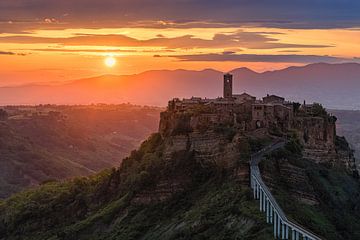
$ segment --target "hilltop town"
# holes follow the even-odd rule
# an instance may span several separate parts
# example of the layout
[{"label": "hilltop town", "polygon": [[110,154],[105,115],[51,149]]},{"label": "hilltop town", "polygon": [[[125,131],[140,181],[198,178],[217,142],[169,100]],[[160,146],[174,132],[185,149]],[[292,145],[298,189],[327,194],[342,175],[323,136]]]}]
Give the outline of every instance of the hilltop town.
[{"label": "hilltop town", "polygon": [[[264,129],[274,134],[285,134],[289,132],[295,132],[305,147],[312,149],[323,150],[327,152],[334,149],[336,132],[336,117],[329,114],[326,111],[320,104],[315,103],[311,104],[291,102],[280,96],[266,94],[261,100],[247,93],[237,94],[233,94],[233,78],[231,74],[225,74],[223,82],[223,97],[219,97],[214,99],[195,97],[180,100],[176,98],[168,102],[167,110],[161,114],[160,131],[163,135],[173,135],[179,132],[196,132],[218,128],[222,126],[230,126],[234,128],[239,132],[248,133],[260,129]],[[168,121],[171,117],[172,121]]]}]

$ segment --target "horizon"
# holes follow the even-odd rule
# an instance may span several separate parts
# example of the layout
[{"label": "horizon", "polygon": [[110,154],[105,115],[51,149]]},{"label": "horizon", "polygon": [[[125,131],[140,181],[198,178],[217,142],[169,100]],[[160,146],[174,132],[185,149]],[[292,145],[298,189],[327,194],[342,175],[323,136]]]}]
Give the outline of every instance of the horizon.
[{"label": "horizon", "polygon": [[[31,83],[0,87],[0,105],[28,105],[49,104],[68,105],[105,103],[110,104],[131,103],[137,105],[143,105],[164,107],[172,98],[188,98],[193,97],[212,98],[221,97],[221,85],[223,72],[209,68],[201,70],[153,70],[131,75],[103,75],[70,80],[65,82],[57,82]],[[282,96],[293,102],[315,102],[320,103],[328,109],[347,109],[354,110],[360,109],[360,99],[357,90],[360,85],[358,81],[360,74],[360,63],[314,63],[302,66],[292,66],[277,70],[261,72],[257,72],[245,67],[238,67],[229,71],[234,77],[234,90],[238,93],[246,92],[258,98],[271,94]]]},{"label": "horizon", "polygon": [[47,1],[5,0],[0,2],[0,63],[0,85],[15,85],[36,82],[58,82],[108,74],[123,75],[131,75],[154,69],[162,69],[173,70],[177,69],[196,70],[211,68],[215,65],[217,70],[224,72],[241,66],[260,72],[282,69],[291,66],[299,66],[319,62],[333,63],[352,62],[359,62],[360,48],[357,41],[360,37],[360,18],[358,13],[360,8],[358,1],[347,1],[347,4],[340,4],[338,0],[325,1],[321,0],[311,5],[304,1],[294,1],[287,3],[276,0],[261,4],[245,1],[229,1],[225,2],[207,1],[160,1],[162,8],[159,7],[159,1],[118,1],[108,0],[99,2],[95,0],[87,1],[83,8],[84,0],[76,1],[71,4],[67,1]]},{"label": "horizon", "polygon": [[311,63],[302,65],[292,65],[277,69],[268,70],[260,71],[255,70],[248,67],[240,66],[227,71],[222,71],[218,69],[209,67],[210,68],[196,69],[198,70],[180,68],[176,69],[151,69],[131,74],[117,74],[107,73],[100,75],[93,75],[85,76],[81,78],[71,79],[65,79],[61,81],[34,82],[32,82],[16,85],[0,85],[0,88],[4,88],[21,87],[26,86],[39,85],[43,86],[44,85],[55,86],[58,84],[62,85],[63,84],[68,84],[80,80],[97,78],[106,77],[114,77],[131,76],[144,74],[150,72],[158,72],[167,71],[171,72],[182,71],[196,72],[211,71],[215,71],[223,74],[230,73],[237,70],[242,69],[246,69],[251,71],[257,74],[262,74],[270,72],[275,72],[285,70],[291,68],[301,68],[306,67],[312,65],[338,65],[355,64],[360,65],[360,62],[350,62],[334,63],[320,62]]}]

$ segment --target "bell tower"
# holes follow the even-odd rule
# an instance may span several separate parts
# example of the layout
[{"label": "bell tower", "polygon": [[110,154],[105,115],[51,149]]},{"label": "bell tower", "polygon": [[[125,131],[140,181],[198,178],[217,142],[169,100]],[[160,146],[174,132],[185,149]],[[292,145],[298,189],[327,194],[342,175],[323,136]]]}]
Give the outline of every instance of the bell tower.
[{"label": "bell tower", "polygon": [[228,73],[224,75],[224,79],[223,92],[223,97],[228,99],[232,98],[232,82],[233,76],[230,74]]}]

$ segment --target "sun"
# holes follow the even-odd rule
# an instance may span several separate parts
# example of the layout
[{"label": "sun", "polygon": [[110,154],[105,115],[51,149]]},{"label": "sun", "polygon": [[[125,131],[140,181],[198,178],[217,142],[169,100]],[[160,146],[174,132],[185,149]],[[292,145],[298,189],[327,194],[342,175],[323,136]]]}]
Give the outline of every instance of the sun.
[{"label": "sun", "polygon": [[114,66],[116,63],[116,59],[113,57],[109,56],[105,58],[104,62],[106,66],[110,68]]}]

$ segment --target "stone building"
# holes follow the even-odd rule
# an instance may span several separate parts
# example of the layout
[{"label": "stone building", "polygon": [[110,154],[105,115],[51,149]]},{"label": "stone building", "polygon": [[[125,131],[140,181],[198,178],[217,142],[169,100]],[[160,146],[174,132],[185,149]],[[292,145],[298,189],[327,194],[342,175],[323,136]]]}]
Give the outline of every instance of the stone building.
[{"label": "stone building", "polygon": [[[179,114],[182,120],[184,114],[189,116],[189,128],[196,130],[198,127],[204,130],[204,126],[229,125],[229,124],[245,131],[251,131],[260,128],[266,128],[269,130],[273,130],[286,132],[288,130],[295,130],[303,141],[303,143],[311,145],[318,144],[314,139],[318,139],[327,146],[333,145],[335,141],[335,122],[319,104],[303,104],[295,109],[294,106],[300,105],[286,100],[283,97],[275,95],[267,95],[261,99],[257,99],[253,96],[247,93],[237,94],[233,94],[233,78],[231,74],[224,74],[223,97],[213,98],[215,99],[195,97],[180,100],[176,98],[170,101],[168,105],[168,111],[170,115]],[[307,140],[309,135],[312,141]]]},{"label": "stone building", "polygon": [[[201,112],[204,118],[208,118],[211,116],[211,122],[216,123],[215,119],[219,119],[218,123],[222,123],[220,119],[227,119],[232,118],[235,124],[242,124],[244,129],[250,130],[262,127],[268,127],[275,126],[283,128],[288,128],[293,118],[293,104],[290,102],[286,102],[284,98],[276,95],[266,95],[262,100],[258,100],[253,96],[247,93],[237,94],[233,94],[233,78],[231,74],[228,73],[224,75],[223,84],[223,97],[213,99],[196,97],[181,100],[177,98],[169,101],[168,110],[176,112]],[[222,115],[220,116],[216,117],[216,115]]]},{"label": "stone building", "polygon": [[284,103],[285,99],[285,98],[275,95],[271,95],[267,94],[267,96],[263,97],[263,102],[266,103]]}]

